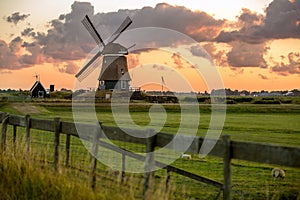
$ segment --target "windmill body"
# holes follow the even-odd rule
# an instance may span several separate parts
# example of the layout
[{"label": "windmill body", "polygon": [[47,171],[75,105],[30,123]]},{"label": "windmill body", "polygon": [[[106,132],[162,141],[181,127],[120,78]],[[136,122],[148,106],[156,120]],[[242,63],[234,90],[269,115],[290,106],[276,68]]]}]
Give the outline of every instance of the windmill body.
[{"label": "windmill body", "polygon": [[130,82],[130,77],[128,72],[127,59],[125,55],[129,54],[128,53],[127,49],[121,45],[117,43],[110,43],[112,44],[106,46],[103,51],[103,55],[104,55],[102,63],[102,67],[101,72],[98,79],[99,81],[99,89],[102,90],[129,90]]},{"label": "windmill body", "polygon": [[132,23],[131,18],[127,17],[120,26],[111,37],[106,44],[105,44],[100,35],[95,28],[92,23],[88,16],[86,15],[82,22],[88,31],[102,50],[97,53],[76,75],[79,81],[80,81],[87,77],[94,69],[98,67],[99,63],[97,62],[98,58],[102,56],[102,66],[100,74],[98,78],[99,82],[98,90],[123,90],[128,91],[130,86],[130,77],[128,71],[127,59],[125,55],[129,54],[128,53],[128,48],[123,46],[118,43],[113,43],[127,27]]}]

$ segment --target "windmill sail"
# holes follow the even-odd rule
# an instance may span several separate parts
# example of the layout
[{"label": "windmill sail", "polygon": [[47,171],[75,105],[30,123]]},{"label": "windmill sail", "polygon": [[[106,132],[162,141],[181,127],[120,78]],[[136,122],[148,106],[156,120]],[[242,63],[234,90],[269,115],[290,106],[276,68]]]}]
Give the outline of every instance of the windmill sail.
[{"label": "windmill sail", "polygon": [[126,18],[120,26],[114,33],[109,40],[108,43],[111,43],[115,41],[120,35],[132,22],[132,20],[130,19],[131,18],[127,16]]},{"label": "windmill sail", "polygon": [[102,51],[100,51],[90,60],[89,61],[75,76],[80,82],[93,72],[95,69],[101,65],[102,59],[101,55]]},{"label": "windmill sail", "polygon": [[98,46],[99,44],[99,47],[101,43],[104,47],[105,45],[100,35],[95,28],[92,23],[87,14],[82,20],[81,23],[82,21],[82,23],[85,27],[96,42]]}]

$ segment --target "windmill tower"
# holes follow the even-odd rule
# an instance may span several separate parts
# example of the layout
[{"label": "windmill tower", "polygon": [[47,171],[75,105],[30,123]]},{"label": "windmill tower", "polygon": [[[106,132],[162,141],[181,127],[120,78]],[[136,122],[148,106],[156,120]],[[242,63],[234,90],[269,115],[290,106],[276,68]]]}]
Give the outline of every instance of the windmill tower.
[{"label": "windmill tower", "polygon": [[85,27],[93,38],[101,50],[74,76],[80,81],[84,80],[88,75],[98,67],[98,63],[97,60],[102,57],[102,66],[100,74],[98,78],[99,82],[98,90],[111,90],[115,89],[129,91],[129,83],[131,79],[128,72],[128,68],[126,55],[128,54],[128,49],[132,47],[127,48],[123,46],[118,43],[113,42],[120,36],[123,31],[125,31],[132,22],[130,18],[126,17],[122,24],[120,26],[108,40],[106,45],[100,35],[95,28],[87,14],[81,22]]}]

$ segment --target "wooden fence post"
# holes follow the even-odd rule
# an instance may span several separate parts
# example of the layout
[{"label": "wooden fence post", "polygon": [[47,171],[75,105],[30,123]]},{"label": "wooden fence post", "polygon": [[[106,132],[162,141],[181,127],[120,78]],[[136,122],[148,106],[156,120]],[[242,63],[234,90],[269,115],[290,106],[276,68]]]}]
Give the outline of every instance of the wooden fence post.
[{"label": "wooden fence post", "polygon": [[169,189],[170,176],[171,174],[169,173],[171,173],[169,169],[167,168],[166,182],[166,191],[170,190]]},{"label": "wooden fence post", "polygon": [[5,152],[6,148],[6,141],[7,129],[9,118],[9,114],[5,113],[4,112],[4,116],[2,120],[2,126],[1,141],[1,151],[2,153]]},{"label": "wooden fence post", "polygon": [[231,149],[230,136],[228,135],[223,135],[222,138],[224,150],[224,158],[223,156],[224,166],[223,170],[224,172],[224,182],[223,195],[223,199],[226,200],[230,200],[231,198],[231,161]]},{"label": "wooden fence post", "polygon": [[154,130],[149,130],[149,134],[148,132],[149,137],[146,138],[146,150],[145,165],[145,169],[144,167],[145,173],[145,177],[143,191],[143,198],[145,199],[149,199],[147,193],[147,191],[151,188],[154,175],[155,163],[154,152],[156,144],[156,134],[154,134]]},{"label": "wooden fence post", "polygon": [[65,166],[69,166],[69,162],[70,150],[70,142],[71,136],[72,135],[68,134],[66,136],[66,155],[65,162]]},{"label": "wooden fence post", "polygon": [[55,134],[54,141],[55,148],[54,151],[54,169],[57,173],[59,170],[59,152],[60,142],[60,138],[61,126],[60,119],[61,118],[58,117],[54,118],[54,136]]},{"label": "wooden fence post", "polygon": [[121,182],[125,181],[124,180],[126,167],[126,155],[123,149],[122,154],[122,167],[121,178]]},{"label": "wooden fence post", "polygon": [[13,147],[15,151],[16,149],[16,144],[17,130],[17,126],[15,125],[13,125]]},{"label": "wooden fence post", "polygon": [[102,133],[101,124],[100,122],[97,122],[96,126],[96,130],[94,135],[92,147],[91,160],[91,168],[90,173],[91,183],[91,187],[94,191],[96,184],[96,175],[97,163],[97,159],[99,144],[99,138],[100,138]]},{"label": "wooden fence post", "polygon": [[25,115],[25,119],[26,135],[26,146],[28,158],[30,155],[30,125],[31,127],[30,120],[30,115]]}]

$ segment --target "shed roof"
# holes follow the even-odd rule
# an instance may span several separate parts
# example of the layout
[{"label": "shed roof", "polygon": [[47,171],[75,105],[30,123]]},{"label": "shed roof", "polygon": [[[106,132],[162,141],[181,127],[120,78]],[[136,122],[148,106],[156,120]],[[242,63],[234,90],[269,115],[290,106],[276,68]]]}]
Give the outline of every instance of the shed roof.
[{"label": "shed roof", "polygon": [[30,92],[33,92],[35,88],[39,85],[43,88],[43,90],[47,91],[46,90],[40,81],[36,81],[35,83],[30,90]]}]

